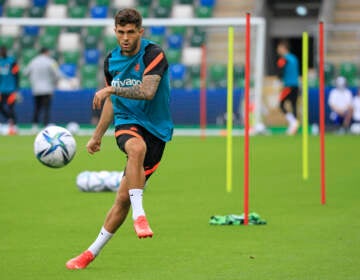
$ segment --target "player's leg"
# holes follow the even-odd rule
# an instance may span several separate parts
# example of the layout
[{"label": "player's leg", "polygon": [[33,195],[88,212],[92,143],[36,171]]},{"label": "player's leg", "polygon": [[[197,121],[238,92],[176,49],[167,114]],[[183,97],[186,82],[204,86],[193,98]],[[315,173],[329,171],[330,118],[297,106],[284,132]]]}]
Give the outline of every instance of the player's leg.
[{"label": "player's leg", "polygon": [[289,129],[289,134],[292,135],[296,134],[297,131],[299,126],[299,123],[297,119],[297,109],[298,91],[298,87],[292,87],[289,95],[288,98],[290,102],[292,110],[292,114],[289,117],[290,126]]},{"label": "player's leg", "polygon": [[34,109],[33,114],[33,120],[32,118],[33,128],[34,130],[38,128],[39,120],[39,116],[41,108],[41,96],[35,95],[33,98]]},{"label": "player's leg", "polygon": [[7,95],[3,94],[1,94],[0,97],[0,112],[6,119],[7,121],[9,118],[9,114],[7,108],[6,110],[7,104],[6,106],[7,102]]},{"label": "player's leg", "polygon": [[42,102],[41,102],[43,110],[43,120],[44,126],[48,125],[50,121],[50,114],[51,100],[52,96],[49,94],[42,96]]},{"label": "player's leg", "polygon": [[130,206],[130,202],[126,177],[121,180],[120,186],[117,192],[115,200],[113,205],[106,216],[104,224],[100,231],[98,236],[88,249],[81,254],[74,258],[70,260],[66,263],[66,267],[71,270],[79,269],[83,269],[87,267],[96,257],[111,238],[116,231],[121,225],[125,220],[129,210]]}]

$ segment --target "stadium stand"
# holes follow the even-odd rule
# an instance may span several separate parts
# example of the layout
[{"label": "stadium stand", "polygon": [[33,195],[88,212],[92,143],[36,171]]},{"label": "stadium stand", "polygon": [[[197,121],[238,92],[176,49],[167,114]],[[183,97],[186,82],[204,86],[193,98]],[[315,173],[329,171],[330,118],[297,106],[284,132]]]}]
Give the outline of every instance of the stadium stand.
[{"label": "stadium stand", "polygon": [[[19,60],[24,67],[35,54],[40,47],[46,47],[52,50],[52,54],[58,59],[61,69],[69,75],[80,79],[80,85],[87,88],[96,86],[97,81],[102,77],[101,71],[94,71],[95,67],[101,64],[107,53],[117,45],[112,26],[106,27],[89,26],[85,27],[70,27],[48,26],[44,27],[32,26],[0,26],[0,43],[6,45],[12,52],[20,55]],[[0,15],[11,17],[60,18],[101,18],[112,17],[119,8],[128,7],[136,7],[142,14],[144,18],[148,17],[163,18],[169,17],[178,18],[191,18],[195,17],[204,18],[216,16],[225,16],[228,11],[244,10],[245,5],[251,6],[251,0],[231,2],[242,2],[229,4],[230,1],[200,0],[93,0],[7,0],[0,0]],[[200,83],[199,71],[194,74],[193,69],[200,69],[202,46],[207,42],[208,50],[209,64],[214,66],[209,68],[209,77],[212,68],[221,70],[226,58],[226,53],[218,51],[226,44],[226,32],[219,38],[206,28],[177,26],[173,27],[147,27],[145,33],[146,37],[162,45],[167,55],[175,81],[173,87],[199,87]],[[219,71],[223,74],[215,74],[215,80],[208,86],[224,86],[226,78],[226,71]],[[235,57],[235,62],[240,68],[243,62]],[[100,76],[95,79],[90,77],[95,75]],[[29,86],[26,81],[21,84]],[[17,51],[21,48],[21,52]]]}]

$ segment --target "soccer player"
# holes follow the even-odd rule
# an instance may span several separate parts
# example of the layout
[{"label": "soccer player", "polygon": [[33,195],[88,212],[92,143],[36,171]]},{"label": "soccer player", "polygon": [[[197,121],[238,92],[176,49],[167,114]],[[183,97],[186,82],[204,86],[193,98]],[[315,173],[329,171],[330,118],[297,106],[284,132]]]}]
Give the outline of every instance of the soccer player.
[{"label": "soccer player", "polygon": [[7,55],[7,50],[5,46],[1,46],[0,49],[0,113],[5,117],[9,124],[8,134],[12,135],[17,133],[16,122],[15,108],[16,98],[17,92],[19,88],[19,67],[14,57]]},{"label": "soccer player", "polygon": [[328,103],[331,111],[329,118],[336,126],[340,126],[339,130],[339,134],[343,134],[348,130],[351,123],[353,111],[353,96],[351,92],[347,87],[346,82],[346,77],[338,76],[335,81],[335,87],[330,91],[329,96]]},{"label": "soccer player", "polygon": [[[281,79],[283,83],[283,88],[279,98],[280,100],[280,108],[288,122],[287,134],[292,135],[296,134],[298,129],[299,123],[297,119],[297,103],[299,87],[298,81],[299,73],[299,65],[297,57],[294,54],[290,53],[289,45],[288,41],[284,41],[279,42],[277,46],[277,52],[280,57],[277,61],[278,75]],[[285,107],[285,103],[289,101],[291,106],[292,112],[288,111]]]},{"label": "soccer player", "polygon": [[99,108],[105,99],[100,119],[92,136],[87,145],[87,149],[90,154],[100,151],[101,140],[112,120],[115,126],[115,135],[118,147],[127,155],[127,162],[122,180],[113,205],[107,215],[104,223],[97,238],[86,251],[66,263],[67,269],[84,269],[94,259],[124,221],[131,206],[135,232],[139,238],[153,237],[153,233],[148,223],[142,203],[144,185],[146,181],[157,168],[165,147],[165,143],[171,140],[173,128],[169,107],[170,88],[169,83],[168,64],[164,52],[159,46],[148,40],[142,38],[144,31],[142,24],[142,18],[138,11],[130,8],[126,8],[119,11],[115,16],[115,35],[119,46],[112,50],[104,60],[104,70],[107,86],[96,92],[93,101],[94,108]]}]

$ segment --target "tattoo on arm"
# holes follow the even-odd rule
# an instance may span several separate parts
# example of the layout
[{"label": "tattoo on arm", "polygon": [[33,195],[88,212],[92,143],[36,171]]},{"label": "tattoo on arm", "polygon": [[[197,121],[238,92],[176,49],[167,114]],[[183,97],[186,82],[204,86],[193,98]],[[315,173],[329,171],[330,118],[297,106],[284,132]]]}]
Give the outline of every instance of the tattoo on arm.
[{"label": "tattoo on arm", "polygon": [[120,96],[131,99],[144,100],[150,100],[154,97],[161,79],[161,75],[147,75],[143,77],[143,79],[142,84],[133,86],[131,87],[124,87],[116,86],[114,87],[115,91],[115,95]]}]

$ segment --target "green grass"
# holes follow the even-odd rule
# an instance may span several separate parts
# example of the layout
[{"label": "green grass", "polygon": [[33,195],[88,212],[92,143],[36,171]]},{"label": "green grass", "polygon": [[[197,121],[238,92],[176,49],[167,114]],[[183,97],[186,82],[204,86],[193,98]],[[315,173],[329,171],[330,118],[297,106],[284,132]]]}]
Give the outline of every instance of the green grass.
[{"label": "green grass", "polygon": [[310,137],[310,169],[308,182],[301,179],[301,137],[272,136],[251,138],[250,195],[250,210],[258,213],[269,223],[264,226],[210,226],[208,222],[211,215],[241,214],[243,210],[243,138],[234,137],[234,176],[233,193],[225,192],[225,138],[211,137],[204,140],[194,137],[177,137],[168,145],[160,167],[150,180],[145,195],[145,210],[155,234],[153,239],[138,240],[133,231],[131,220],[127,220],[96,260],[85,271],[67,271],[64,265],[67,260],[87,248],[97,235],[107,212],[114,200],[114,193],[82,193],[77,190],[74,179],[83,170],[122,170],[125,163],[124,155],[116,148],[113,137],[104,137],[102,151],[94,156],[88,155],[84,147],[89,137],[77,137],[78,149],[76,157],[67,167],[54,170],[41,165],[34,157],[32,149],[34,137],[26,136],[0,137],[0,278],[5,280],[16,279],[56,280],[61,279],[118,279],[151,280],[188,279],[265,280],[358,280],[360,263],[360,210],[359,206],[360,188],[360,141],[359,137],[328,135],[326,139],[327,205],[320,204],[319,147],[318,137]]}]

